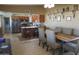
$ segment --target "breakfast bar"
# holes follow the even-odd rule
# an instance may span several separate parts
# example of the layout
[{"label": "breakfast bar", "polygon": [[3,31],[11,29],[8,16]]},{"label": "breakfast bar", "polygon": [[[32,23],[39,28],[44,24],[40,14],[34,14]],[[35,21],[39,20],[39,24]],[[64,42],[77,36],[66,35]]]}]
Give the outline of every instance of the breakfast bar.
[{"label": "breakfast bar", "polygon": [[21,29],[22,37],[26,38],[37,37],[38,33],[38,27],[36,26],[27,26],[25,27],[21,27]]}]

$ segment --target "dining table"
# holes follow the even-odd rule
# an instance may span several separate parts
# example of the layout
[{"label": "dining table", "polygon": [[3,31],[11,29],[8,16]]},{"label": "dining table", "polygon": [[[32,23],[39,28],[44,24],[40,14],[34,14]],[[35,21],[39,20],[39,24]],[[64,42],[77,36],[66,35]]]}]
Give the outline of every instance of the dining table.
[{"label": "dining table", "polygon": [[79,40],[79,37],[74,36],[72,35],[60,33],[58,33],[56,34],[56,38],[59,42],[60,40],[61,49],[60,53],[61,55],[64,51],[63,45],[66,43],[72,42],[78,40]]},{"label": "dining table", "polygon": [[67,34],[57,33],[56,36],[57,39],[65,42],[70,42],[76,40],[78,40],[79,38],[79,37],[78,37],[71,35]]}]

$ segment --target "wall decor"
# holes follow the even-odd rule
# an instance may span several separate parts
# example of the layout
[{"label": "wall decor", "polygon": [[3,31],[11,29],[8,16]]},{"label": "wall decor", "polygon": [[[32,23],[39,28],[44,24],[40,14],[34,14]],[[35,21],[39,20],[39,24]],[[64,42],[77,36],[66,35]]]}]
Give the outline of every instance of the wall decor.
[{"label": "wall decor", "polygon": [[65,12],[65,8],[63,8],[62,11]]},{"label": "wall decor", "polygon": [[66,11],[69,11],[69,7],[68,8],[67,6]]},{"label": "wall decor", "polygon": [[51,20],[51,14],[49,14],[49,20]]},{"label": "wall decor", "polygon": [[72,10],[73,18],[75,18],[75,15],[76,11],[74,10]]},{"label": "wall decor", "polygon": [[62,15],[65,11],[64,7],[61,11],[61,13]]},{"label": "wall decor", "polygon": [[66,21],[71,21],[71,16],[67,16],[66,19]]},{"label": "wall decor", "polygon": [[64,16],[65,8],[63,8],[61,12],[61,14],[64,20]]},{"label": "wall decor", "polygon": [[51,17],[51,21],[54,21],[54,15],[52,13]]},{"label": "wall decor", "polygon": [[61,16],[59,14],[57,17],[57,21],[61,21]]},{"label": "wall decor", "polygon": [[78,5],[74,5],[73,7],[75,11],[78,10]]},{"label": "wall decor", "polygon": [[73,5],[73,11],[72,9],[73,17],[74,18],[75,18],[75,14],[78,9],[78,5]]}]

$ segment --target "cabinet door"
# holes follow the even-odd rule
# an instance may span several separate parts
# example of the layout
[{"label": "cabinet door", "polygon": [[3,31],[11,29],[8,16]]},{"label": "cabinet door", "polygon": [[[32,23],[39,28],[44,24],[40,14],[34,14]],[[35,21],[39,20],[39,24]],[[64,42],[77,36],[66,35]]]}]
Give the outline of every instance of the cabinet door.
[{"label": "cabinet door", "polygon": [[36,15],[32,15],[32,22],[39,22],[39,15],[35,14]]},{"label": "cabinet door", "polygon": [[39,19],[41,23],[42,22],[45,22],[45,16],[44,15],[40,15]]}]

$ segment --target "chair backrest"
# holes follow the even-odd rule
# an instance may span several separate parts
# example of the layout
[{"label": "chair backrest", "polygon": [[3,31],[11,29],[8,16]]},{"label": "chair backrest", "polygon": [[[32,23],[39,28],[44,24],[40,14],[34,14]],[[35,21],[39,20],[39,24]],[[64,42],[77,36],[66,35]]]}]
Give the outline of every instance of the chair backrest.
[{"label": "chair backrest", "polygon": [[78,36],[79,36],[79,29],[74,29],[73,31],[73,35]]},{"label": "chair backrest", "polygon": [[47,42],[47,44],[53,46],[51,47],[55,47],[56,41],[55,36],[55,32],[51,30],[48,30],[47,28],[46,32]]},{"label": "chair backrest", "polygon": [[56,27],[55,30],[55,32],[57,32],[61,33],[62,32],[62,28],[60,27]]},{"label": "chair backrest", "polygon": [[68,28],[62,28],[62,33],[71,35],[73,30],[74,29]]},{"label": "chair backrest", "polygon": [[46,41],[45,37],[45,33],[44,28],[38,28],[39,35],[39,39],[43,41],[44,43]]}]

